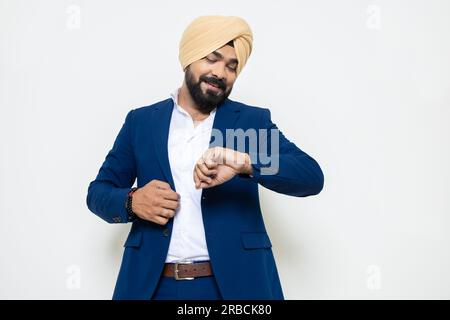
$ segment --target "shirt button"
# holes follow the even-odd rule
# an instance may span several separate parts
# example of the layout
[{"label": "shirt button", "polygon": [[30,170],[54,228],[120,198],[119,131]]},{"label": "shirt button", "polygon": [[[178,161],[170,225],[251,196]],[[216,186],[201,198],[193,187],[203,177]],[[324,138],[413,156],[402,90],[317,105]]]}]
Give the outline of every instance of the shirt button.
[{"label": "shirt button", "polygon": [[207,198],[204,196],[202,196],[202,199],[205,200]]},{"label": "shirt button", "polygon": [[163,235],[166,237],[170,236],[169,235],[169,229],[167,228],[166,227],[163,231]]}]

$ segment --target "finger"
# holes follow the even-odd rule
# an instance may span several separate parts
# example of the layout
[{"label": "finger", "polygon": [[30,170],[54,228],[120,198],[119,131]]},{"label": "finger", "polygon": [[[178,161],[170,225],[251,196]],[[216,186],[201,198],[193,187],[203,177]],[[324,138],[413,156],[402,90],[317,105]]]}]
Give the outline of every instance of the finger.
[{"label": "finger", "polygon": [[199,188],[202,189],[211,187],[211,184],[205,183],[206,182],[201,182]]},{"label": "finger", "polygon": [[212,149],[208,149],[202,156],[201,160],[205,163],[208,168],[211,167],[213,167],[217,165],[216,161],[214,161],[214,148],[210,148]]},{"label": "finger", "polygon": [[231,166],[237,162],[237,154],[238,154],[235,150],[226,148],[228,149],[226,149],[223,150],[223,163],[227,165]]},{"label": "finger", "polygon": [[169,209],[173,209],[174,210],[178,208],[179,206],[179,201],[169,200],[164,199],[161,204],[161,207]]},{"label": "finger", "polygon": [[[194,175],[195,187],[198,189],[204,187],[205,183],[206,185],[209,184],[205,181],[201,181],[203,180],[199,177],[199,172],[197,168],[195,169],[194,170]],[[206,179],[211,179],[207,177],[206,177]]]},{"label": "finger", "polygon": [[195,169],[197,174],[197,175],[201,182],[204,182],[209,183],[213,180],[212,179],[204,174],[198,167],[197,165]]},{"label": "finger", "polygon": [[219,164],[223,164],[225,162],[223,161],[224,155],[224,148],[218,147],[214,147],[212,151],[211,161],[212,161]]},{"label": "finger", "polygon": [[169,219],[159,216],[155,216],[150,220],[160,225],[163,225],[167,224],[168,220]]},{"label": "finger", "polygon": [[193,177],[196,189],[197,188],[199,188],[200,184],[200,180],[198,176],[197,175],[196,170],[194,167],[193,173]]},{"label": "finger", "polygon": [[158,188],[160,189],[171,190],[171,189],[170,185],[166,182],[165,181],[157,180],[153,180],[152,182],[154,181],[154,185]]},{"label": "finger", "polygon": [[212,170],[209,169],[203,161],[202,163],[198,163],[197,166],[204,175],[209,177],[214,174],[213,173]]},{"label": "finger", "polygon": [[218,165],[218,163],[214,161],[214,160],[210,158],[205,158],[207,159],[202,159],[204,160],[203,162],[208,169],[213,169],[217,167]]},{"label": "finger", "polygon": [[162,196],[164,199],[171,200],[178,200],[180,199],[180,195],[174,191],[172,190],[161,190],[163,189],[159,190],[158,195]]},{"label": "finger", "polygon": [[171,209],[161,208],[159,208],[158,211],[159,211],[158,216],[168,219],[173,217],[175,215],[175,211]]}]

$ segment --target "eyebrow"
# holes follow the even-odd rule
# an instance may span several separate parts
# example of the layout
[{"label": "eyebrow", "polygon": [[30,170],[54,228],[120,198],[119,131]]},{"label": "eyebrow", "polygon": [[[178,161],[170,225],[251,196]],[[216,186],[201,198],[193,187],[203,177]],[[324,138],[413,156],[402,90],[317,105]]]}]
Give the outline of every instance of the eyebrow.
[{"label": "eyebrow", "polygon": [[[214,54],[217,58],[222,59],[224,59],[223,55],[216,51],[213,51],[212,54]],[[231,63],[235,63],[238,64],[238,60],[233,58],[231,59],[229,59],[230,64]]]}]

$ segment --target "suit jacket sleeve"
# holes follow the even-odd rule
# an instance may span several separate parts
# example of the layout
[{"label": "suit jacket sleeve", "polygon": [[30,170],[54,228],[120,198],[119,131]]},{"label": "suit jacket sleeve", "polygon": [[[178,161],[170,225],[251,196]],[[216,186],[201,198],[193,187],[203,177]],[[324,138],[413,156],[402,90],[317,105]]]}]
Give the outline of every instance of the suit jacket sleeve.
[{"label": "suit jacket sleeve", "polygon": [[131,126],[133,114],[133,110],[127,114],[126,119],[114,143],[112,148],[107,155],[101,167],[95,180],[91,182],[88,188],[87,200],[87,205],[90,210],[101,218],[110,223],[124,223],[128,222],[128,216],[125,205],[128,193],[133,185],[136,178],[136,164],[134,156],[131,135]]},{"label": "suit jacket sleeve", "polygon": [[[271,120],[270,111],[267,109],[263,109],[260,128],[267,130],[267,134],[266,139],[261,139],[257,149],[257,154],[249,152],[252,160],[253,176],[240,175],[254,181],[269,189],[284,194],[300,197],[304,197],[318,194],[323,189],[324,179],[323,173],[318,163],[311,157],[300,149],[293,143],[289,141]],[[263,163],[260,158],[265,155],[270,155],[271,158],[278,156],[278,166],[271,169],[272,164]],[[272,148],[274,131],[272,130],[277,130],[279,136],[278,140],[279,148]],[[260,148],[261,144],[267,146],[263,152]]]}]

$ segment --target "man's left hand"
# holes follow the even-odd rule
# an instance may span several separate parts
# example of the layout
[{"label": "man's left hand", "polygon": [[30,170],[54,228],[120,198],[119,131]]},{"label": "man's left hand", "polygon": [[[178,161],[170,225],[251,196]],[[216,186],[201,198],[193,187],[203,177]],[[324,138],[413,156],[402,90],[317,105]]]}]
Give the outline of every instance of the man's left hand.
[{"label": "man's left hand", "polygon": [[215,147],[207,150],[197,162],[193,174],[196,189],[203,188],[210,188],[221,184],[233,178],[237,174],[252,174],[251,160],[249,155],[235,150],[221,147]]}]

